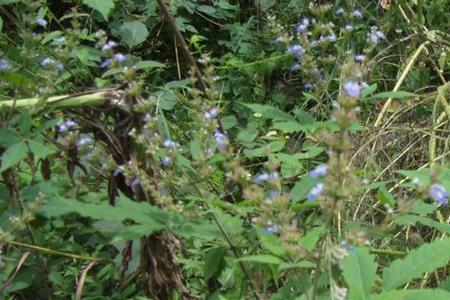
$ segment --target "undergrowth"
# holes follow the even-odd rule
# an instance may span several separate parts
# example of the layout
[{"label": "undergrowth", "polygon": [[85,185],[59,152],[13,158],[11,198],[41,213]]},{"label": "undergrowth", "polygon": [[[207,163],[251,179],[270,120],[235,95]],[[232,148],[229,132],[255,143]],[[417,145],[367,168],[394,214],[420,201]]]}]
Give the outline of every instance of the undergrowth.
[{"label": "undergrowth", "polygon": [[448,202],[450,184],[448,123],[450,119],[449,86],[449,1],[426,1],[245,1],[82,0],[62,1],[0,0],[0,158],[0,298],[5,299],[334,299],[450,299],[449,261],[450,233]]}]

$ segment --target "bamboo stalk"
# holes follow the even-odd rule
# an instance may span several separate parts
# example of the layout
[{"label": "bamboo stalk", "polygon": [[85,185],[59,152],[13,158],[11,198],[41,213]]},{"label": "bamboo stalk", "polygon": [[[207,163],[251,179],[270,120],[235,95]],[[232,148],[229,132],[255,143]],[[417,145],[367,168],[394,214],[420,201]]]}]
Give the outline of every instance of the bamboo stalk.
[{"label": "bamboo stalk", "polygon": [[0,100],[0,109],[7,107],[10,108],[27,108],[32,107],[42,102],[43,104],[51,106],[57,108],[71,108],[87,106],[101,106],[114,97],[114,90],[104,90],[91,93],[79,95],[66,95],[54,96],[47,99],[43,100],[39,98],[30,98],[10,100]]}]

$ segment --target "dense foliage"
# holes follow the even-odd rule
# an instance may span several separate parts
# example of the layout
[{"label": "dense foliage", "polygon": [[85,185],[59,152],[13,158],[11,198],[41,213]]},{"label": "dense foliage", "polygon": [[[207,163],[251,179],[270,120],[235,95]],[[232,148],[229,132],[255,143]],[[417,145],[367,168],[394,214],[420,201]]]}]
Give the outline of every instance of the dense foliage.
[{"label": "dense foliage", "polygon": [[223,0],[0,0],[0,299],[292,299],[303,300],[450,299],[450,237],[448,201],[450,186],[448,123],[450,119],[449,101],[450,4],[447,0],[349,1],[265,0],[245,1]]}]

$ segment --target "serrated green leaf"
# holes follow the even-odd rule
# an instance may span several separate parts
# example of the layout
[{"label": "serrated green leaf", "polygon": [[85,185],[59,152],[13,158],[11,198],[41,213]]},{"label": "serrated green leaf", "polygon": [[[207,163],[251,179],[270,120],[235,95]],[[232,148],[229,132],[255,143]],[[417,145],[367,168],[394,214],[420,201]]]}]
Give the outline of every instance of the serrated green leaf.
[{"label": "serrated green leaf", "polygon": [[434,220],[430,219],[426,217],[414,215],[398,215],[394,220],[396,224],[401,225],[413,225],[417,223],[421,224],[422,225],[434,228],[444,233],[446,233],[450,234],[450,225],[445,223],[440,223]]},{"label": "serrated green leaf", "polygon": [[371,288],[375,282],[376,276],[377,265],[375,261],[375,256],[369,254],[369,250],[365,248],[360,248],[346,256],[343,261],[343,275],[349,287],[349,299],[359,300],[360,299],[369,299],[370,291]]},{"label": "serrated green leaf", "polygon": [[145,70],[157,68],[164,68],[165,66],[165,65],[159,62],[150,60],[143,60],[145,61],[141,61],[135,64],[133,68],[137,70]]},{"label": "serrated green leaf", "polygon": [[33,154],[36,161],[40,159],[43,159],[52,154],[57,151],[56,150],[54,146],[46,145],[43,144],[34,140],[28,140],[28,145],[30,150]]},{"label": "serrated green leaf", "polygon": [[416,290],[412,289],[410,290],[396,290],[382,293],[378,295],[374,295],[369,298],[369,300],[422,300],[426,299],[441,300],[446,300],[450,299],[450,293],[439,289],[433,290],[426,290],[424,289],[420,290]]},{"label": "serrated green leaf", "polygon": [[266,264],[274,264],[279,265],[284,263],[285,262],[281,259],[275,256],[269,255],[255,255],[251,256],[248,256],[240,258],[239,261],[245,261],[257,263]]},{"label": "serrated green leaf", "polygon": [[139,21],[131,21],[133,22],[128,22],[123,24],[120,28],[120,34],[123,41],[131,48],[132,48],[144,42],[147,38],[149,33],[147,28],[145,24]]},{"label": "serrated green leaf", "polygon": [[292,199],[295,202],[306,199],[309,192],[314,185],[318,182],[316,178],[313,178],[308,176],[304,176],[295,184],[291,191]]},{"label": "serrated green leaf", "polygon": [[13,166],[27,157],[28,152],[28,148],[27,144],[23,141],[21,142],[13,145],[8,148],[3,154],[1,158],[1,163],[0,172],[2,172],[9,168]]},{"label": "serrated green leaf", "polygon": [[261,116],[265,118],[270,119],[281,121],[293,121],[294,119],[291,115],[287,113],[269,105],[253,104],[241,103],[245,106],[252,110],[253,112],[261,114]]},{"label": "serrated green leaf", "polygon": [[203,270],[205,279],[207,280],[214,276],[219,276],[221,271],[222,271],[225,264],[224,259],[225,254],[226,256],[227,250],[227,249],[221,246],[217,246],[219,247],[213,247],[207,250],[205,254],[205,262],[203,266]]},{"label": "serrated green leaf", "polygon": [[416,278],[421,277],[423,273],[432,271],[447,264],[447,263],[450,258],[450,238],[442,240],[436,240],[429,244],[426,244],[414,250],[410,251],[406,257],[402,259],[398,259],[391,263],[390,266],[385,269],[383,273],[383,290],[387,291],[398,287]]},{"label": "serrated green leaf", "polygon": [[404,91],[387,91],[389,92],[384,92],[378,93],[369,98],[372,99],[384,99],[393,98],[398,99],[412,97],[417,96],[416,94]]},{"label": "serrated green leaf", "polygon": [[247,128],[240,132],[237,137],[241,142],[248,143],[252,142],[257,136],[258,135],[258,131],[255,125],[251,123],[252,124],[249,124]]},{"label": "serrated green leaf", "polygon": [[108,20],[108,17],[111,12],[114,8],[115,4],[115,0],[85,0],[81,1],[86,5],[93,9],[94,9],[101,13],[105,20]]}]

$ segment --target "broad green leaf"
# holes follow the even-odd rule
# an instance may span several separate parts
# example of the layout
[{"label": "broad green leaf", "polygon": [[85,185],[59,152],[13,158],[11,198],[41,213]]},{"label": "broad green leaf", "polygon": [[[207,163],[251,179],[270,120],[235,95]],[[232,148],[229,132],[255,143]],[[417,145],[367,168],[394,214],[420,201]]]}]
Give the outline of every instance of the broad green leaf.
[{"label": "broad green leaf", "polygon": [[389,92],[383,92],[376,94],[371,97],[371,99],[384,99],[393,98],[398,99],[410,97],[417,96],[416,94],[404,91],[395,91],[397,92],[391,91],[387,91]]},{"label": "broad green leaf", "polygon": [[399,215],[393,220],[399,225],[413,225],[417,223],[418,223],[422,225],[434,228],[444,233],[446,233],[450,234],[450,225],[445,223],[440,223],[434,220],[430,219],[426,217],[414,215]]},{"label": "broad green leaf", "polygon": [[284,263],[285,262],[281,259],[275,256],[271,255],[252,255],[254,256],[249,256],[243,257],[238,260],[243,261],[245,261],[257,263],[266,264],[274,264],[279,265]]},{"label": "broad green leaf", "polygon": [[13,145],[19,143],[21,139],[21,137],[15,130],[8,128],[0,128],[0,145],[4,147],[8,147]]},{"label": "broad green leaf", "polygon": [[383,204],[388,205],[391,207],[393,207],[394,206],[396,201],[395,200],[392,194],[387,190],[385,186],[381,186],[378,190],[377,196],[376,196],[378,200],[379,201]]},{"label": "broad green leaf", "polygon": [[245,149],[244,151],[244,155],[249,158],[260,157],[265,157],[268,153],[274,153],[280,151],[284,148],[286,142],[282,141],[274,141],[263,147],[261,147],[254,149]]},{"label": "broad green leaf", "polygon": [[157,222],[153,222],[150,218],[145,224],[133,225],[127,226],[121,230],[120,230],[118,234],[116,234],[112,242],[114,242],[120,240],[132,240],[137,239],[143,236],[147,236],[152,234],[153,233],[165,228],[166,226],[163,224]]},{"label": "broad green leaf", "polygon": [[291,115],[285,112],[273,107],[269,105],[253,104],[241,103],[245,106],[251,109],[253,112],[261,114],[261,116],[265,118],[270,119],[281,121],[293,121],[294,119]]},{"label": "broad green leaf", "polygon": [[260,233],[258,235],[261,243],[263,246],[273,254],[277,256],[282,257],[286,255],[286,251],[283,247],[280,238],[276,235],[272,234],[268,234]]},{"label": "broad green leaf", "polygon": [[111,12],[114,8],[115,4],[115,0],[85,0],[81,1],[86,5],[93,9],[94,9],[101,13],[105,20],[108,20],[108,17]]},{"label": "broad green leaf", "polygon": [[205,279],[207,280],[214,276],[218,276],[223,269],[223,268],[225,264],[224,257],[227,253],[227,249],[221,246],[217,246],[219,247],[213,247],[207,250],[205,254],[205,262],[203,266],[203,270]]},{"label": "broad green leaf", "polygon": [[247,128],[240,132],[237,137],[241,142],[248,143],[252,142],[257,136],[258,135],[258,131],[256,127],[252,122],[251,124],[249,124]]},{"label": "broad green leaf", "polygon": [[295,121],[285,121],[281,122],[274,122],[273,124],[273,128],[276,129],[280,130],[286,133],[292,133],[296,132],[305,131],[306,127]]},{"label": "broad green leaf", "polygon": [[343,275],[349,287],[349,300],[369,299],[370,291],[371,288],[375,282],[376,276],[377,265],[375,261],[375,256],[369,254],[369,250],[365,248],[360,248],[346,256],[343,261]]},{"label": "broad green leaf", "polygon": [[395,290],[371,296],[368,300],[422,300],[426,299],[439,300],[446,300],[450,299],[450,293],[443,290],[435,289],[437,290],[428,290],[424,289],[418,290],[411,289],[409,290]]},{"label": "broad green leaf", "polygon": [[274,0],[259,0],[258,2],[262,11],[266,11],[272,7],[276,4],[276,1]]},{"label": "broad green leaf", "polygon": [[223,126],[224,130],[227,130],[237,125],[238,123],[238,122],[235,116],[229,115],[231,116],[226,116],[223,118],[221,120],[222,128]]},{"label": "broad green leaf", "polygon": [[443,240],[436,240],[429,244],[426,244],[414,250],[410,251],[406,257],[402,259],[398,259],[391,263],[383,272],[383,290],[387,291],[398,287],[416,278],[420,278],[423,273],[432,271],[447,264],[447,263],[450,258],[450,237]]},{"label": "broad green leaf", "polygon": [[22,0],[0,0],[0,5],[4,5],[11,4],[15,3],[22,2]]},{"label": "broad green leaf", "polygon": [[318,226],[320,227],[315,227],[309,230],[308,231],[303,237],[299,238],[298,242],[301,246],[307,250],[312,251],[315,247],[320,238],[323,228],[322,226]]},{"label": "broad green leaf", "polygon": [[3,154],[1,158],[1,163],[0,172],[2,172],[9,168],[13,166],[27,157],[28,152],[28,148],[27,144],[23,141],[21,142],[13,145],[6,150]]},{"label": "broad green leaf", "polygon": [[147,70],[157,68],[164,68],[165,66],[165,65],[159,62],[150,60],[145,60],[139,62],[134,65],[134,69],[139,70]]},{"label": "broad green leaf", "polygon": [[28,145],[30,150],[33,154],[36,161],[40,159],[43,159],[57,151],[56,150],[55,147],[50,145],[46,145],[36,141],[37,140],[28,140]]},{"label": "broad green leaf", "polygon": [[295,202],[306,199],[309,192],[313,186],[317,183],[317,179],[316,178],[312,178],[308,176],[304,176],[295,184],[291,191],[292,199]]},{"label": "broad green leaf", "polygon": [[131,21],[133,22],[128,22],[123,24],[120,28],[120,34],[123,41],[131,48],[132,48],[144,42],[147,38],[149,33],[147,28],[145,24],[139,21]]}]

